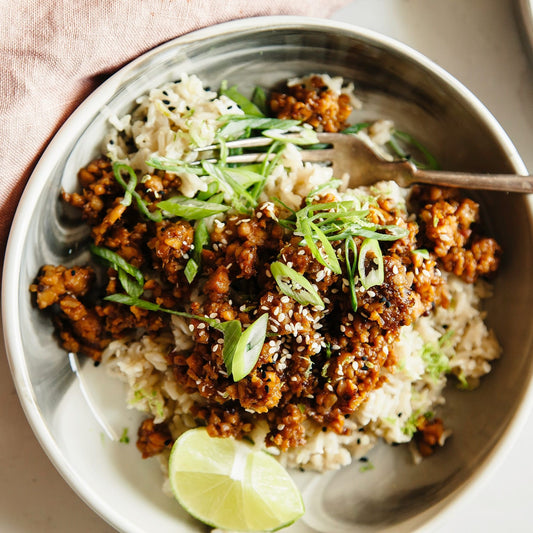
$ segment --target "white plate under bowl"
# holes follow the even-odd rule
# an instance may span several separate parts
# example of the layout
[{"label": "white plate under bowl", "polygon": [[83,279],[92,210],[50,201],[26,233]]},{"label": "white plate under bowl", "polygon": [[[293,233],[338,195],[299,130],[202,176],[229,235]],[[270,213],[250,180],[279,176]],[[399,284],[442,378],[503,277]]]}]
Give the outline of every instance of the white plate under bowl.
[{"label": "white plate under bowl", "polygon": [[[120,531],[142,533],[206,530],[161,492],[161,475],[155,460],[142,460],[133,443],[127,445],[108,441],[87,406],[69,366],[66,354],[57,346],[50,324],[32,305],[28,288],[42,264],[73,263],[80,260],[80,226],[65,216],[57,196],[60,189],[73,190],[77,170],[98,154],[109,110],[120,114],[130,109],[134,99],[152,87],[180,77],[183,72],[196,74],[214,88],[224,79],[248,92],[256,85],[271,87],[294,75],[326,72],[353,81],[364,106],[359,119],[388,118],[423,141],[447,169],[525,173],[525,168],[507,136],[484,106],[461,84],[425,57],[397,42],[368,30],[324,20],[287,17],[270,17],[231,22],[186,35],[145,54],[112,76],[73,113],[47,148],[28,183],[15,216],[6,253],[2,292],[3,328],[14,382],[31,426],[50,459],[73,489],[101,516]],[[477,391],[465,393],[450,389],[443,415],[454,433],[443,450],[414,467],[405,448],[380,446],[371,453],[374,470],[361,473],[357,464],[326,475],[295,473],[308,505],[305,518],[289,528],[294,532],[318,531],[407,532],[431,526],[485,478],[512,443],[531,403],[533,295],[532,205],[527,197],[487,192],[478,196],[491,229],[504,248],[503,265],[486,312],[504,348],[503,356]],[[108,420],[118,428],[128,427],[133,440],[139,417],[126,409],[122,387],[97,368],[88,368],[93,396],[104,406]]]}]

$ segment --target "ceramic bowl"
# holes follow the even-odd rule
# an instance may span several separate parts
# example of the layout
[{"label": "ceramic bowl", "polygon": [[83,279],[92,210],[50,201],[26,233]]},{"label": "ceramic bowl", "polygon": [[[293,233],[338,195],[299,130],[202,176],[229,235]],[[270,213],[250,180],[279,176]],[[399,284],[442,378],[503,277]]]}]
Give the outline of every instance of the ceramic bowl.
[{"label": "ceramic bowl", "polygon": [[[73,190],[77,170],[98,154],[109,112],[127,113],[136,97],[166,81],[176,79],[184,72],[198,75],[206,84],[217,88],[222,80],[237,84],[244,93],[257,85],[271,87],[292,76],[326,72],[353,81],[364,106],[361,119],[388,118],[423,141],[447,169],[487,172],[525,172],[525,167],[505,133],[484,106],[455,79],[420,54],[395,41],[363,29],[331,21],[285,17],[242,20],[207,28],[177,39],[147,53],[113,75],[81,105],[53,139],[31,177],[15,217],[6,254],[2,293],[4,331],[13,377],[30,424],[52,462],[75,491],[112,526],[124,532],[189,532],[206,530],[161,491],[162,477],[155,460],[142,460],[133,443],[126,445],[109,441],[92,414],[64,353],[54,340],[51,324],[32,307],[28,288],[42,264],[73,263],[83,255],[83,229],[63,212],[58,197],[59,189]],[[294,474],[307,502],[306,516],[288,529],[295,532],[323,531],[410,532],[435,524],[487,476],[513,441],[531,403],[533,304],[532,205],[527,197],[500,193],[479,193],[484,216],[504,250],[503,265],[487,307],[487,319],[503,346],[503,355],[479,389],[468,393],[449,389],[443,415],[454,434],[442,450],[415,467],[405,447],[378,446],[370,455],[375,468],[361,474],[358,463],[329,474]],[[137,427],[136,414],[126,409],[122,386],[90,365],[86,372],[89,392],[114,427]]]}]

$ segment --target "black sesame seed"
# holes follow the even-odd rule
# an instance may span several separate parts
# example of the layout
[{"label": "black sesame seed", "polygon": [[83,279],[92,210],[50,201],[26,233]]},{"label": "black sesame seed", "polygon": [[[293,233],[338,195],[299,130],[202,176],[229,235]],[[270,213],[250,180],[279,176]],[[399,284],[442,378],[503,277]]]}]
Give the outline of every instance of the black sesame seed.
[{"label": "black sesame seed", "polygon": [[169,105],[170,103],[170,101],[165,99],[166,100],[162,100],[162,103],[166,105]]},{"label": "black sesame seed", "polygon": [[172,442],[172,440],[170,439],[166,439],[168,440],[165,440],[164,444],[165,446],[169,446]]},{"label": "black sesame seed", "polygon": [[359,460],[360,462],[364,462],[364,463],[368,462],[368,458],[364,456],[362,457],[360,457]]},{"label": "black sesame seed", "polygon": [[265,385],[264,389],[266,393],[269,393],[269,386],[267,385]]},{"label": "black sesame seed", "polygon": [[174,112],[176,108],[175,107],[175,106],[170,106],[169,105],[168,110],[172,112],[173,110]]},{"label": "black sesame seed", "polygon": [[76,273],[76,270],[74,269],[71,270],[71,274],[73,277]]},{"label": "black sesame seed", "polygon": [[95,361],[94,364],[95,367],[98,367],[100,365],[100,361]]},{"label": "black sesame seed", "polygon": [[322,427],[322,431],[325,432],[327,431],[327,428],[326,427]]},{"label": "black sesame seed", "polygon": [[359,446],[361,443],[361,439],[359,438],[357,438],[357,441],[356,441]]}]

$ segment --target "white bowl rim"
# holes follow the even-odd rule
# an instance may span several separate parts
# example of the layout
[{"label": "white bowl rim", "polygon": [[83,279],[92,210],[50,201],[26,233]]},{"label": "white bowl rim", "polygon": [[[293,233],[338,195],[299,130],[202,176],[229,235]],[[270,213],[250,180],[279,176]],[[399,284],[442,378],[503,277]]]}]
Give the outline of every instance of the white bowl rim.
[{"label": "white bowl rim", "polygon": [[[170,48],[198,40],[213,38],[224,34],[268,28],[282,29],[286,28],[340,30],[389,47],[412,59],[426,69],[430,70],[458,93],[467,102],[497,139],[517,173],[527,174],[527,170],[516,149],[506,133],[490,112],[473,93],[454,77],[427,57],[401,42],[372,30],[355,25],[320,18],[279,15],[246,18],[220,23],[185,34],[160,45],[139,56],[121,68],[90,94],[69,117],[54,136],[43,153],[31,175],[22,195],[13,220],[6,249],[2,279],[2,321],[6,351],[16,390],[28,421],[41,446],[62,477],[89,507],[116,529],[133,533],[145,533],[114,510],[112,506],[91,489],[70,465],[55,442],[43,420],[34,395],[24,359],[18,312],[18,279],[21,269],[23,244],[34,207],[64,142],[79,133],[76,118],[90,112],[93,116],[99,108],[98,103],[114,92],[115,85],[123,76],[142,62]],[[444,508],[418,531],[433,529],[448,516],[460,499],[468,498],[485,483],[502,462],[518,437],[533,406],[533,382],[531,382],[505,433],[485,459],[483,468],[478,468],[459,490],[447,496]],[[531,219],[533,211],[533,202],[528,201]]]}]

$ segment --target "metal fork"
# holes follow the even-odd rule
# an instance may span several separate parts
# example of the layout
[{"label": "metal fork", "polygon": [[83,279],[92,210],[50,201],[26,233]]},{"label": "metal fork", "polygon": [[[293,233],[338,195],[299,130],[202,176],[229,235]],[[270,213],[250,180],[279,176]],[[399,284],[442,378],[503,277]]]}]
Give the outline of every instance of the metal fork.
[{"label": "metal fork", "polygon": [[[334,176],[340,178],[347,173],[350,177],[350,186],[370,185],[380,180],[393,180],[403,187],[415,184],[428,184],[469,189],[491,190],[524,193],[533,193],[533,175],[499,174],[487,174],[464,172],[425,170],[418,169],[411,161],[403,160],[390,162],[383,159],[364,141],[357,136],[338,133],[318,133],[319,142],[332,146],[324,149],[305,149],[301,151],[303,161],[326,163],[332,166]],[[228,148],[247,149],[271,145],[273,141],[267,137],[255,137],[225,143]],[[274,154],[249,152],[241,154],[228,156],[225,160],[229,163],[250,163],[264,161],[266,157],[271,160]],[[211,145],[196,150],[200,152],[220,149],[219,145]]]}]

